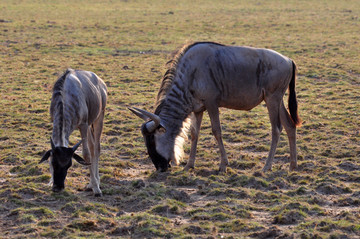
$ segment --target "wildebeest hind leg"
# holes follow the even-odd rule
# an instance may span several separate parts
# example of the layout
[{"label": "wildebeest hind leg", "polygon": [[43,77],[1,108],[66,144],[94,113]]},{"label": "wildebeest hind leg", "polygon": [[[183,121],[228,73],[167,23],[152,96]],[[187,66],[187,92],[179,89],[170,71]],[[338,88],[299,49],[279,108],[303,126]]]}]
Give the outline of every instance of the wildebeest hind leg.
[{"label": "wildebeest hind leg", "polygon": [[200,112],[194,113],[195,117],[194,121],[195,120],[194,124],[191,129],[191,149],[189,159],[184,169],[186,171],[192,168],[194,168],[195,158],[196,154],[196,150],[200,129],[201,124],[203,115],[203,111]]},{"label": "wildebeest hind leg", "polygon": [[93,190],[95,196],[102,196],[102,193],[100,189],[100,184],[99,167],[100,147],[100,139],[103,127],[104,111],[102,111],[102,112],[98,119],[94,122],[93,126],[94,146],[94,155],[92,164],[93,164],[94,173],[94,177],[96,181],[96,185],[94,185]]},{"label": "wildebeest hind leg", "polygon": [[90,181],[88,185],[86,186],[86,190],[91,190],[95,192],[98,187],[98,185],[96,175],[97,168],[96,165],[95,140],[94,136],[94,132],[92,127],[89,127],[88,129],[88,133],[87,135],[88,139],[87,144],[88,142],[89,150],[91,155],[90,162],[91,160],[91,165],[89,166],[90,176]]},{"label": "wildebeest hind leg", "polygon": [[82,140],[82,144],[83,156],[84,159],[87,163],[91,163],[91,154],[89,150],[88,141],[88,125],[86,124],[81,124],[79,127],[80,132]]},{"label": "wildebeest hind leg", "polygon": [[285,107],[283,102],[281,102],[280,114],[280,118],[282,125],[283,125],[288,136],[289,143],[290,147],[290,171],[291,171],[297,168],[297,162],[296,143],[296,127],[291,119],[291,118],[288,112]]},{"label": "wildebeest hind leg", "polygon": [[264,172],[271,170],[274,157],[278,142],[282,128],[280,120],[279,109],[280,104],[278,100],[274,99],[267,99],[266,101],[266,105],[268,109],[271,126],[272,133],[271,142],[271,146],[266,163],[263,169]]},{"label": "wildebeest hind leg", "polygon": [[94,149],[94,140],[92,131],[90,127],[86,124],[82,124],[79,128],[81,135],[82,139],[83,153],[83,158],[84,158],[86,162],[90,163],[92,164],[88,166],[90,171],[90,182],[85,188],[86,191],[91,191],[93,187],[94,183],[93,176],[93,171],[92,166],[93,168]]}]

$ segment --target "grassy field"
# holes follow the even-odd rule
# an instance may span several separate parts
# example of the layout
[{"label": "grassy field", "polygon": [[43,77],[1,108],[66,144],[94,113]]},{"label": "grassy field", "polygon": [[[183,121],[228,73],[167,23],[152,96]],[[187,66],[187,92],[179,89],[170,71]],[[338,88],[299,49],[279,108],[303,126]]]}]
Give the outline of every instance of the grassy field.
[{"label": "grassy field", "polygon": [[[81,237],[100,238],[109,237],[142,238],[355,238],[360,236],[360,129],[359,123],[360,101],[360,66],[359,62],[360,36],[360,4],[359,0],[337,1],[290,1],[162,1],[158,0],[140,1],[125,0],[81,1],[1,0],[0,8],[0,238],[68,238]],[[221,108],[221,118],[224,142],[229,158],[230,165],[226,174],[218,175],[219,154],[216,142],[211,133],[209,118],[205,113],[199,142],[196,169],[183,173],[182,166],[174,167],[167,173],[156,173],[146,151],[140,131],[141,121],[126,108],[136,106],[152,111],[161,78],[174,51],[190,41],[214,41],[226,44],[271,48],[291,58],[297,63],[299,71],[297,90],[300,115],[305,122],[298,130],[298,171],[289,172],[289,150],[286,134],[282,133],[272,172],[261,174],[270,146],[270,125],[264,103],[248,113]],[[52,193],[48,184],[50,178],[49,165],[38,163],[42,155],[50,147],[49,140],[52,129],[49,113],[52,86],[57,77],[68,67],[93,71],[103,78],[109,89],[107,112],[105,119],[100,167],[102,198],[93,198],[92,193],[81,191],[88,181],[88,170],[75,162],[69,172],[64,193]],[[74,132],[70,139],[71,146],[79,140],[79,132]],[[186,152],[188,157],[189,145],[187,141]]]}]

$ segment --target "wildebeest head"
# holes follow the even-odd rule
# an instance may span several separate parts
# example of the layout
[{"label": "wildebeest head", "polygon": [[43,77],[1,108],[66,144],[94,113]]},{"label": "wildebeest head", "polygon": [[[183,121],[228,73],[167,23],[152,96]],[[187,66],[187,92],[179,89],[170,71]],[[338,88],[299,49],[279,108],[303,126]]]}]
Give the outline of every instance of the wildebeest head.
[{"label": "wildebeest head", "polygon": [[72,157],[79,163],[83,165],[90,165],[81,157],[75,153],[76,149],[78,148],[82,141],[81,141],[71,148],[63,147],[57,147],[56,148],[51,138],[51,150],[47,151],[42,158],[39,163],[41,163],[45,161],[51,156],[50,166],[50,170],[52,174],[53,184],[52,190],[55,192],[58,192],[64,189],[64,184],[68,169],[72,166]]},{"label": "wildebeest head", "polygon": [[170,166],[170,162],[172,158],[172,155],[169,150],[165,147],[167,139],[166,128],[161,124],[161,120],[159,116],[143,110],[134,107],[128,109],[136,115],[146,121],[141,127],[141,131],[144,137],[146,146],[150,157],[156,169],[164,173]]}]

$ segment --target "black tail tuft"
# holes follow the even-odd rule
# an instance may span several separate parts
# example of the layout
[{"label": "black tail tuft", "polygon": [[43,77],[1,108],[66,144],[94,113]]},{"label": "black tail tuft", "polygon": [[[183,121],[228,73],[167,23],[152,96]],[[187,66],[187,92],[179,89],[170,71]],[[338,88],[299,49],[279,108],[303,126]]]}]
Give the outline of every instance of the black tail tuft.
[{"label": "black tail tuft", "polygon": [[298,114],[298,104],[296,96],[295,88],[296,76],[297,71],[296,66],[296,64],[292,60],[293,71],[291,80],[289,86],[289,92],[288,105],[291,117],[296,127],[297,126],[301,126],[301,120]]}]

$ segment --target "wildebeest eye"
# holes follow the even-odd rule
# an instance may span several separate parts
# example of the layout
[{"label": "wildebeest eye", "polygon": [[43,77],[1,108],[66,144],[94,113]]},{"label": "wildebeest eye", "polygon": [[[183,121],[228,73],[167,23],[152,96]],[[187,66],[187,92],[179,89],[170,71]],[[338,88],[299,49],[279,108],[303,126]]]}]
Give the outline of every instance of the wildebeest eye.
[{"label": "wildebeest eye", "polygon": [[161,133],[165,133],[166,131],[166,129],[164,127],[160,126],[158,128],[158,132]]}]

